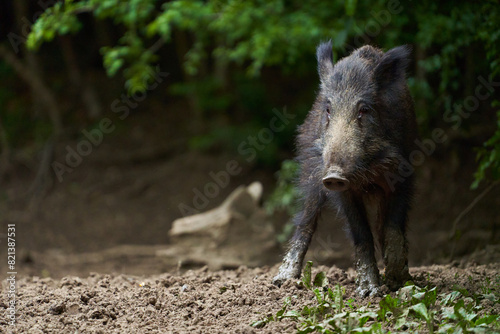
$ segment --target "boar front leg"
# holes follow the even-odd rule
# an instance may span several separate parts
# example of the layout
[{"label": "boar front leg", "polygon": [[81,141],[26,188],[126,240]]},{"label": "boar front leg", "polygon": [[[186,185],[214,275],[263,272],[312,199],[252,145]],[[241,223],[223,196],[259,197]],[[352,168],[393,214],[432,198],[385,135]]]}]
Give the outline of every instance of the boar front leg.
[{"label": "boar front leg", "polygon": [[406,226],[408,218],[409,204],[411,196],[406,194],[397,194],[392,197],[388,204],[388,208],[384,227],[382,244],[385,268],[386,284],[391,290],[395,290],[402,286],[406,281],[411,279],[408,267],[408,244],[406,236]]},{"label": "boar front leg", "polygon": [[341,207],[346,219],[354,245],[355,251],[355,264],[357,276],[356,281],[357,288],[356,291],[361,296],[371,295],[370,296],[377,294],[379,290],[379,271],[376,263],[373,236],[367,219],[366,210],[362,200],[349,192],[343,192],[341,198]]},{"label": "boar front leg", "polygon": [[290,244],[289,250],[284,258],[277,275],[273,279],[273,284],[280,286],[288,279],[300,278],[303,261],[311,241],[313,235],[316,229],[321,207],[323,201],[319,199],[306,199],[305,205],[302,211],[296,214],[294,218],[294,221],[297,227]]}]

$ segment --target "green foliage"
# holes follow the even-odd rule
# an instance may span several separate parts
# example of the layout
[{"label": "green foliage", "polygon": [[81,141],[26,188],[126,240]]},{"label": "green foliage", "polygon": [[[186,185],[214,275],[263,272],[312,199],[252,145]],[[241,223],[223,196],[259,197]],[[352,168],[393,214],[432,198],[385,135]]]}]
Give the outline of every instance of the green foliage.
[{"label": "green foliage", "polygon": [[[482,147],[478,149],[477,159],[479,162],[479,166],[477,170],[474,175],[475,179],[471,187],[474,189],[476,189],[481,181],[486,178],[487,173],[488,169],[491,173],[491,177],[495,180],[500,180],[500,109],[497,113],[497,129],[491,138],[484,143]],[[494,106],[500,106],[500,102],[497,100]]]},{"label": "green foliage", "polygon": [[271,214],[278,210],[284,210],[291,216],[297,212],[297,201],[299,197],[299,192],[295,185],[295,181],[298,176],[299,166],[297,162],[292,160],[284,160],[281,165],[281,169],[276,173],[277,177],[277,187],[271,195],[265,205],[266,210]]},{"label": "green foliage", "polygon": [[71,0],[65,0],[47,9],[34,24],[27,40],[27,46],[32,49],[38,49],[42,43],[50,41],[57,35],[61,35],[78,32],[82,27],[77,15],[84,12],[90,12],[98,19],[112,19],[115,24],[124,26],[125,32],[116,45],[102,48],[103,62],[108,75],[112,76],[121,70],[127,80],[126,84],[129,94],[145,91],[151,79],[147,74],[154,71],[152,64],[157,60],[156,56],[145,45],[146,38],[145,31],[145,26],[151,19],[156,0],[86,0],[75,2]]},{"label": "green foliage", "polygon": [[[477,81],[473,84],[477,85],[479,74],[483,72],[483,77],[497,78],[500,73],[500,7],[496,1],[485,1],[481,3],[466,2],[433,4],[424,3],[416,9],[417,20],[419,28],[414,41],[423,49],[431,50],[435,49],[440,51],[433,54],[429,54],[426,59],[421,60],[419,64],[429,75],[435,73],[439,76],[438,90],[433,94],[427,83],[419,82],[412,82],[416,99],[423,98],[445,108],[445,113],[441,114],[434,110],[432,115],[425,110],[417,110],[419,116],[426,115],[421,121],[430,121],[437,116],[443,118],[445,114],[458,116],[456,106],[462,104],[466,98],[463,94],[464,86],[471,84],[468,80],[473,79]],[[500,179],[500,154],[498,154],[500,146],[500,111],[497,115],[498,120],[496,133],[478,151],[478,157],[479,165],[472,188],[477,188],[480,182],[487,176],[486,171],[491,170],[491,177],[495,180]],[[464,78],[464,72],[459,64],[465,60],[474,62],[475,78]],[[466,59],[468,50],[474,50],[474,60]],[[479,122],[478,111],[472,110],[476,115],[471,117],[471,121]],[[492,99],[491,107],[496,108],[500,105],[497,99]],[[493,92],[492,96],[498,96],[498,92]],[[483,59],[476,59],[483,53]],[[474,94],[474,90],[467,93]],[[462,121],[457,125],[461,126]]]},{"label": "green foliage", "polygon": [[49,7],[38,19],[32,26],[27,41],[27,46],[32,49],[38,49],[43,42],[51,41],[58,35],[64,35],[74,33],[83,27],[76,17],[76,13],[90,9],[85,1],[81,2],[74,2],[71,0],[64,0],[66,1],[56,3],[53,7]]},{"label": "green foliage", "polygon": [[[244,1],[230,0],[179,0],[166,2],[154,0],[65,0],[46,10],[35,23],[28,38],[28,46],[34,49],[58,35],[74,33],[82,28],[78,13],[89,12],[97,19],[111,20],[122,28],[123,34],[116,44],[102,48],[103,62],[109,76],[122,72],[126,80],[126,86],[130,93],[145,90],[147,80],[144,76],[157,60],[158,43],[169,43],[176,38],[176,32],[187,32],[189,49],[184,58],[184,70],[186,74],[199,77],[214,75],[200,70],[209,62],[237,64],[235,75],[242,71],[252,77],[258,76],[264,66],[277,66],[283,71],[295,72],[305,65],[308,72],[314,71],[314,49],[319,41],[332,39],[335,60],[345,55],[349,49],[368,43],[387,48],[400,44],[414,44],[419,57],[417,66],[420,74],[410,79],[410,86],[417,102],[417,116],[420,123],[429,131],[447,115],[460,118],[461,132],[466,132],[469,125],[483,121],[477,111],[469,119],[462,119],[455,107],[463,102],[466,94],[473,94],[474,89],[466,89],[477,76],[497,78],[500,73],[500,8],[498,1],[490,0],[479,2],[464,1],[452,2],[401,2],[396,8],[393,2],[358,0],[341,1],[257,0]],[[478,167],[474,188],[486,177],[500,179],[500,116],[497,130],[478,152]],[[204,89],[203,82],[211,82],[202,78],[197,84],[187,84],[182,90],[202,95],[209,91]],[[215,104],[221,108],[229,108],[223,98]],[[492,108],[498,108],[498,101],[493,100]],[[464,68],[473,74],[464,76]],[[201,103],[205,107],[211,103]]]},{"label": "green foliage", "polygon": [[[330,7],[319,1],[321,8],[317,8],[316,3],[305,3],[298,1],[293,1],[286,6],[282,0],[262,1],[210,1],[208,2],[181,0],[163,4],[162,11],[148,26],[147,31],[149,36],[160,35],[166,39],[171,38],[173,29],[187,30],[195,32],[196,41],[195,46],[188,55],[185,66],[190,73],[196,72],[199,61],[203,56],[200,52],[216,37],[217,45],[212,52],[215,57],[240,63],[251,60],[246,72],[251,75],[257,75],[263,65],[290,64],[294,63],[303,52],[301,48],[308,48],[312,51],[317,41],[328,36],[328,29],[335,25],[339,30],[346,19],[341,17],[329,24],[324,20],[326,14],[335,12],[341,9],[340,3],[331,3]],[[318,10],[327,10],[320,15],[316,14]]]},{"label": "green foliage", "polygon": [[[145,1],[135,0],[84,0],[76,2],[67,0],[48,9],[34,25],[28,39],[28,47],[36,49],[44,42],[50,41],[58,34],[74,33],[81,29],[77,14],[88,11],[98,19],[112,19],[114,23],[123,27],[125,32],[116,45],[103,48],[102,52],[106,69],[109,75],[115,75],[119,70],[123,70],[129,87],[133,91],[140,88],[135,85],[140,68],[150,66],[155,60],[149,49],[145,46],[147,41],[160,38],[168,43],[173,37],[173,32],[178,30],[191,32],[195,40],[186,56],[184,66],[186,73],[193,75],[197,74],[202,60],[209,56],[222,61],[229,61],[246,65],[246,72],[252,76],[258,75],[263,66],[278,65],[284,68],[294,65],[300,60],[306,58],[311,59],[318,41],[333,38],[336,54],[342,51],[348,36],[354,36],[360,33],[355,31],[352,18],[357,8],[362,6],[356,1],[349,1],[345,5],[341,2],[312,1],[307,3],[295,0],[286,4],[281,0],[264,1],[260,0],[246,1],[227,0],[220,1],[180,0],[163,3],[159,12],[154,5],[162,1],[149,0]],[[374,3],[365,1],[365,7],[357,17],[357,24],[363,27],[370,19],[367,5]],[[377,1],[378,7],[383,6],[383,1]]]},{"label": "green foliage", "polygon": [[297,284],[313,292],[314,305],[304,306],[299,310],[291,309],[291,299],[297,296],[286,297],[282,308],[275,314],[250,324],[260,329],[270,322],[277,321],[287,318],[297,323],[297,333],[379,333],[402,332],[457,333],[488,333],[500,330],[500,316],[496,314],[486,314],[482,312],[481,300],[487,299],[494,303],[500,303],[499,288],[500,275],[496,277],[496,285],[487,280],[481,294],[472,295],[465,289],[457,287],[452,292],[439,294],[436,287],[429,287],[421,288],[412,284],[403,287],[393,295],[385,295],[376,306],[370,304],[363,306],[355,305],[353,300],[348,300],[344,305],[345,289],[339,285],[330,288],[325,272],[320,272],[312,279],[312,262],[308,261],[305,266],[302,280]]},{"label": "green foliage", "polygon": [[[277,186],[269,198],[264,205],[268,213],[272,214],[277,211],[285,211],[291,218],[298,210],[298,206],[299,192],[294,181],[298,176],[299,166],[297,162],[292,160],[286,160],[282,162],[280,171],[277,172]],[[294,226],[293,222],[290,219],[284,227],[282,232],[277,237],[278,242],[283,243],[289,240],[289,238],[293,232]]]},{"label": "green foliage", "polygon": [[214,114],[222,110],[226,110],[234,98],[228,95],[217,94],[221,89],[221,83],[215,77],[207,77],[191,82],[183,82],[172,84],[169,88],[169,92],[173,95],[185,96],[194,94],[198,97],[199,105],[204,112]]}]

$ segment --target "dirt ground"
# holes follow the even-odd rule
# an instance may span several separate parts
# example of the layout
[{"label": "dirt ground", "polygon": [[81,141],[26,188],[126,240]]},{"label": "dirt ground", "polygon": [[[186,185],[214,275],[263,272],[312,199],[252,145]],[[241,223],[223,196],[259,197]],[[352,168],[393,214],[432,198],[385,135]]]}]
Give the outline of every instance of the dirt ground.
[{"label": "dirt ground", "polygon": [[[0,320],[3,333],[216,333],[294,333],[295,323],[289,319],[269,323],[262,329],[252,328],[250,324],[280,310],[286,297],[294,295],[292,307],[306,305],[314,300],[314,294],[290,281],[280,288],[271,284],[271,278],[277,272],[278,266],[249,269],[243,266],[235,270],[219,271],[212,272],[204,268],[188,271],[183,274],[165,274],[142,277],[122,274],[118,275],[92,274],[85,278],[66,276],[59,280],[36,277],[25,277],[18,281],[17,318],[15,327],[9,327],[4,320]],[[470,291],[479,293],[485,277],[493,278],[499,274],[500,264],[486,265],[468,264],[464,267],[449,265],[436,265],[410,269],[417,285],[431,284],[438,287],[438,293],[449,292],[454,285],[462,286]],[[355,298],[357,304],[379,303],[380,297],[360,299],[354,294],[353,272],[321,266],[313,269],[313,273],[321,270],[326,271],[330,284],[340,284],[346,288],[345,299]],[[500,305],[486,302],[483,307],[485,313],[499,314]],[[0,299],[0,308],[6,309],[7,301],[3,293]]]}]

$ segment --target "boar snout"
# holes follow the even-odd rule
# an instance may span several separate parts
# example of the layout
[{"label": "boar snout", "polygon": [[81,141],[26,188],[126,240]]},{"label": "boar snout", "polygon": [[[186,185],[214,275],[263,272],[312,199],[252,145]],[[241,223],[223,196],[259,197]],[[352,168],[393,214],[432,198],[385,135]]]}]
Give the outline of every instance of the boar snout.
[{"label": "boar snout", "polygon": [[338,192],[344,191],[348,189],[350,184],[349,180],[344,177],[338,172],[330,172],[322,180],[325,187],[329,190],[336,191],[340,191]]}]

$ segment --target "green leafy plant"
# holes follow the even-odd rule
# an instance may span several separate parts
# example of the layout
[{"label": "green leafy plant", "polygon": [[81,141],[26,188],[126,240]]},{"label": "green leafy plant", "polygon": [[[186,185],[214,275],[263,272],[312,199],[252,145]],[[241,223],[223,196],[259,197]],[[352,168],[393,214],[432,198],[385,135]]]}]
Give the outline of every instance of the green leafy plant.
[{"label": "green leafy plant", "polygon": [[[290,218],[298,211],[298,206],[299,192],[294,182],[298,175],[299,167],[298,162],[291,160],[286,160],[282,162],[280,171],[277,172],[277,184],[275,189],[265,204],[265,208],[270,215],[279,210],[285,211]],[[281,232],[277,237],[278,241],[282,243],[286,242],[289,238],[294,228],[294,224],[290,219]]]},{"label": "green leafy plant", "polygon": [[[491,138],[484,143],[482,148],[478,148],[477,159],[479,166],[477,170],[474,175],[475,179],[471,186],[471,188],[475,189],[479,186],[480,182],[486,178],[488,169],[491,173],[491,178],[494,180],[500,180],[500,110],[497,113],[497,129]],[[497,107],[500,106],[500,102],[496,100],[493,105]]]},{"label": "green leafy plant", "polygon": [[378,304],[355,305],[353,298],[344,302],[346,289],[338,285],[331,287],[325,273],[320,271],[312,278],[312,262],[308,261],[304,268],[302,279],[297,282],[298,286],[313,292],[313,305],[304,306],[300,309],[291,309],[291,297],[287,296],[284,300],[283,307],[274,315],[270,315],[251,324],[253,327],[260,328],[273,321],[280,321],[286,318],[296,322],[297,333],[379,333],[402,332],[457,333],[488,333],[500,330],[500,316],[496,314],[479,314],[482,309],[481,300],[486,299],[494,303],[500,303],[498,284],[500,275],[495,278],[496,283],[486,280],[481,294],[472,294],[467,290],[458,286],[450,293],[438,293],[437,287],[426,287],[422,288],[412,284],[405,286],[392,295],[386,295],[382,297]]},{"label": "green leafy plant", "polygon": [[[482,23],[477,31],[477,37],[485,44],[486,54],[491,72],[490,77],[494,78],[500,76],[500,26],[492,23],[500,20],[500,7],[492,1],[488,1],[482,5],[483,17]],[[491,178],[494,180],[500,180],[500,110],[496,110],[497,122],[496,130],[492,137],[483,144],[483,147],[478,150],[477,159],[479,163],[479,167],[474,175],[475,179],[471,187],[474,189],[478,187],[479,183],[486,178],[486,171],[491,170]],[[500,108],[500,100],[497,98],[492,100],[491,105],[494,108]]]},{"label": "green leafy plant", "polygon": [[277,178],[277,184],[276,188],[268,200],[265,204],[266,211],[271,214],[277,210],[284,210],[291,216],[297,212],[296,202],[299,196],[298,190],[294,182],[298,175],[299,168],[298,163],[292,160],[286,160],[282,162],[280,171],[276,172]]}]

